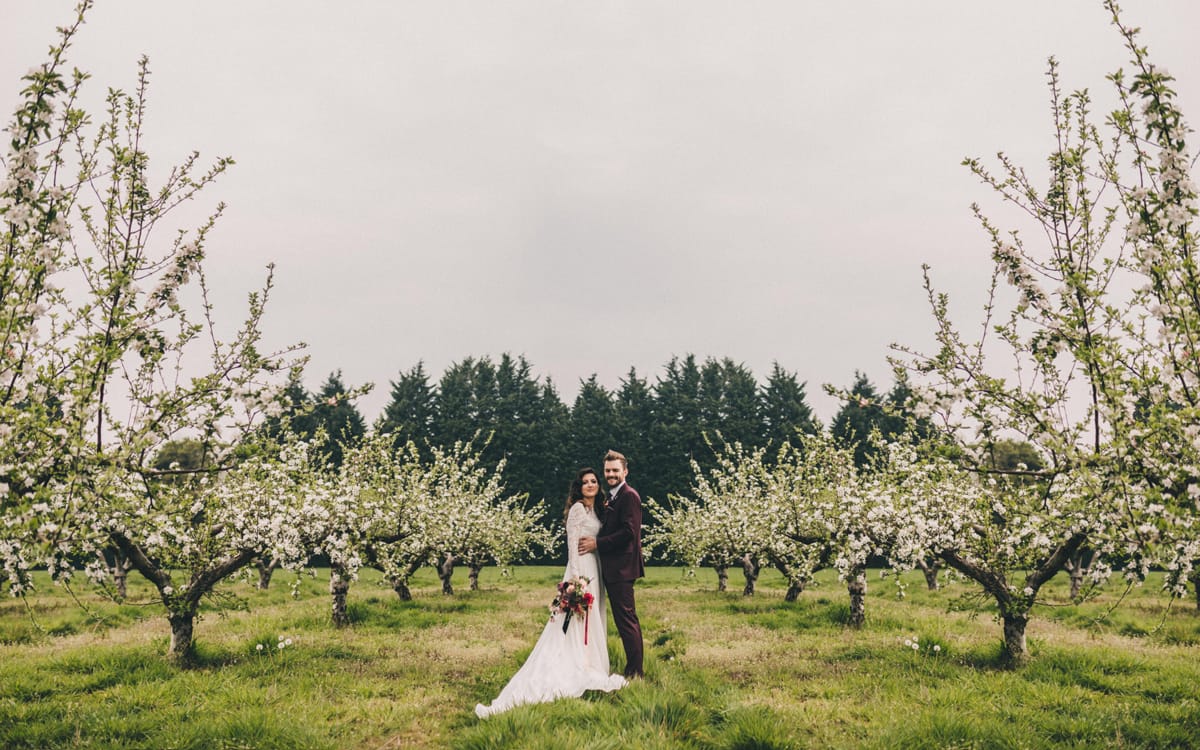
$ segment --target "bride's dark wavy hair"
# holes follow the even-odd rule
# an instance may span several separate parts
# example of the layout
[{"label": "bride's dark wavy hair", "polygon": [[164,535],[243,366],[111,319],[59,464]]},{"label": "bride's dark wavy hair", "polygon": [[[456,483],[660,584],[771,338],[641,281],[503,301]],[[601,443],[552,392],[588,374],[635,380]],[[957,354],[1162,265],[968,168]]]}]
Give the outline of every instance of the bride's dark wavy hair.
[{"label": "bride's dark wavy hair", "polygon": [[599,487],[595,502],[594,511],[599,515],[602,511],[602,504],[607,496],[599,479],[600,475],[597,471],[589,467],[581,468],[570,486],[564,510],[564,523],[568,517],[571,507],[577,502],[583,499],[582,491],[583,479],[589,474],[595,476]]}]

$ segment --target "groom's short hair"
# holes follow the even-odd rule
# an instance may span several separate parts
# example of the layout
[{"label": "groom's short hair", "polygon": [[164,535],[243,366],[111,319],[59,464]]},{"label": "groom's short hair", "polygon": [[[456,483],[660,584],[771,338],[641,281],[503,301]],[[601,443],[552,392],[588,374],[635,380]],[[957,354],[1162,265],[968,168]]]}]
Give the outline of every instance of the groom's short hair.
[{"label": "groom's short hair", "polygon": [[623,468],[628,469],[626,456],[614,450],[608,450],[603,459],[604,463],[612,461],[621,461]]}]

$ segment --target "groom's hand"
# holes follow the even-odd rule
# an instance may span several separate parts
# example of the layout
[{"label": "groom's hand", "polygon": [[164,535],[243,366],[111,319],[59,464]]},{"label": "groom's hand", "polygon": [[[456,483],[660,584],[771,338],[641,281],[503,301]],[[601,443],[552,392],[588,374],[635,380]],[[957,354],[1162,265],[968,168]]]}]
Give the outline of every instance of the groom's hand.
[{"label": "groom's hand", "polygon": [[580,554],[586,554],[596,550],[597,546],[595,539],[592,537],[581,537],[578,545]]}]

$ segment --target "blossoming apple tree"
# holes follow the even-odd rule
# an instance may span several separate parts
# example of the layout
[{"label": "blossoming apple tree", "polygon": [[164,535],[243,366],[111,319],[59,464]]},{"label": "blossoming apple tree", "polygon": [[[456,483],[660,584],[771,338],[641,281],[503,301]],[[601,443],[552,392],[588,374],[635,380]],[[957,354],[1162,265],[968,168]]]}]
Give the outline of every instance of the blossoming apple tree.
[{"label": "blossoming apple tree", "polygon": [[411,598],[407,580],[423,565],[432,565],[438,570],[444,593],[453,594],[451,579],[454,568],[460,563],[468,565],[472,589],[477,588],[479,571],[490,561],[503,566],[541,550],[550,551],[556,544],[557,534],[538,523],[544,508],[541,502],[528,505],[526,496],[506,494],[503,479],[503,461],[493,469],[484,465],[481,454],[468,443],[460,442],[449,448],[431,447],[429,460],[423,462],[414,446],[410,450],[411,460],[420,462],[419,485],[413,492],[419,512],[411,515],[411,531],[405,539],[373,545],[370,550],[372,564],[384,572],[402,600]]},{"label": "blossoming apple tree", "polygon": [[646,532],[643,542],[649,553],[665,557],[674,555],[690,567],[710,564],[718,573],[718,591],[726,590],[728,567],[742,566],[746,579],[744,595],[753,595],[760,562],[768,557],[773,522],[766,504],[767,469],[764,460],[765,448],[747,450],[735,442],[716,454],[714,467],[706,473],[694,460],[692,492],[688,495],[671,495],[669,508],[647,497],[646,506],[655,519],[655,525]]},{"label": "blossoming apple tree", "polygon": [[[825,434],[799,435],[797,444],[784,444],[774,462],[767,464],[764,449],[748,451],[735,444],[716,456],[714,469],[704,474],[697,467],[692,496],[673,497],[673,508],[664,508],[651,500],[647,503],[658,524],[648,535],[648,545],[655,550],[671,551],[693,567],[705,562],[718,566],[747,558],[765,560],[783,572],[789,582],[786,599],[793,602],[817,569],[831,563],[847,586],[851,601],[851,624],[861,624],[864,614],[866,586],[865,567],[870,556],[882,552],[873,535],[883,535],[891,520],[883,508],[869,505],[875,497],[861,494],[852,451]],[[754,571],[748,569],[746,594],[752,593]]]},{"label": "blossoming apple tree", "polygon": [[[1028,659],[1023,628],[1042,584],[1086,549],[1100,555],[1090,574],[1100,582],[1116,564],[1129,582],[1141,581],[1155,562],[1168,569],[1167,586],[1180,595],[1197,558],[1196,523],[1198,467],[1197,388],[1200,383],[1200,278],[1196,274],[1195,193],[1185,141],[1186,129],[1166,72],[1151,63],[1134,30],[1122,25],[1115,2],[1105,3],[1124,38],[1135,69],[1131,82],[1121,72],[1110,76],[1120,103],[1102,128],[1094,122],[1088,92],[1061,93],[1057,64],[1051,60],[1049,76],[1056,145],[1047,162],[1048,185],[1040,188],[1025,170],[1001,154],[996,175],[975,159],[965,163],[1016,212],[1013,229],[1003,230],[978,207],[974,210],[991,241],[994,273],[980,335],[966,338],[951,321],[948,298],[936,292],[925,273],[940,349],[930,356],[899,347],[898,363],[923,379],[916,398],[962,443],[963,453],[981,488],[961,477],[954,478],[975,508],[957,536],[933,541],[943,559],[994,596],[1004,623],[1007,654],[1017,663]],[[1035,472],[1003,472],[988,468],[978,448],[1012,435],[1035,445],[1045,468]],[[932,516],[947,516],[955,493],[933,494]],[[1003,369],[993,364],[998,353],[1007,354]],[[1010,580],[1026,569],[1024,587]],[[1027,243],[1030,232],[1044,241]]]},{"label": "blossoming apple tree", "polygon": [[[91,3],[81,2],[74,24],[63,28],[47,62],[27,72],[21,101],[7,130],[9,148],[0,185],[0,517],[0,557],[8,590],[17,595],[29,589],[33,565],[44,565],[56,580],[68,582],[78,556],[95,557],[105,548],[117,550],[154,583],[174,628],[173,656],[187,653],[196,600],[243,564],[251,546],[264,550],[276,543],[255,531],[279,517],[272,503],[247,502],[238,484],[261,468],[236,469],[243,454],[232,452],[265,411],[274,408],[278,376],[297,364],[288,360],[291,349],[267,355],[260,351],[260,326],[270,282],[250,299],[246,321],[226,342],[215,323],[203,272],[204,248],[222,206],[192,230],[172,223],[171,216],[233,163],[223,157],[204,170],[193,153],[174,169],[154,171],[144,147],[149,67],[142,59],[135,93],[110,90],[105,117],[95,124],[77,104],[86,74],[66,71],[66,53]],[[165,474],[151,463],[159,445],[184,434],[200,440],[213,461],[193,473],[215,479],[197,498],[159,479]],[[187,582],[177,582],[166,570],[167,559],[191,573]],[[191,295],[201,306],[197,317],[181,301]],[[232,472],[228,481],[214,481],[220,472]]]},{"label": "blossoming apple tree", "polygon": [[785,446],[773,473],[769,493],[771,507],[780,520],[780,539],[819,550],[822,558],[829,560],[846,586],[850,600],[848,623],[856,628],[865,621],[866,569],[870,557],[885,554],[880,542],[895,528],[886,495],[862,491],[863,480],[855,466],[853,448],[843,445],[828,434],[801,435],[798,444]]}]

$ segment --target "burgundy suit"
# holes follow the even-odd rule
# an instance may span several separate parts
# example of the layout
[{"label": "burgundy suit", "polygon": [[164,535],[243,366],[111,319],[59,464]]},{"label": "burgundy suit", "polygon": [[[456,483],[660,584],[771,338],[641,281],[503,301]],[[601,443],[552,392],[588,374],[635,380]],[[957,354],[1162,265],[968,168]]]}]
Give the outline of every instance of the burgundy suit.
[{"label": "burgundy suit", "polygon": [[643,640],[634,600],[634,581],[644,576],[644,565],[641,542],[641,502],[638,492],[625,483],[608,502],[596,540],[607,593],[614,620],[625,650],[627,665],[624,673],[626,677],[642,676],[643,660]]}]

